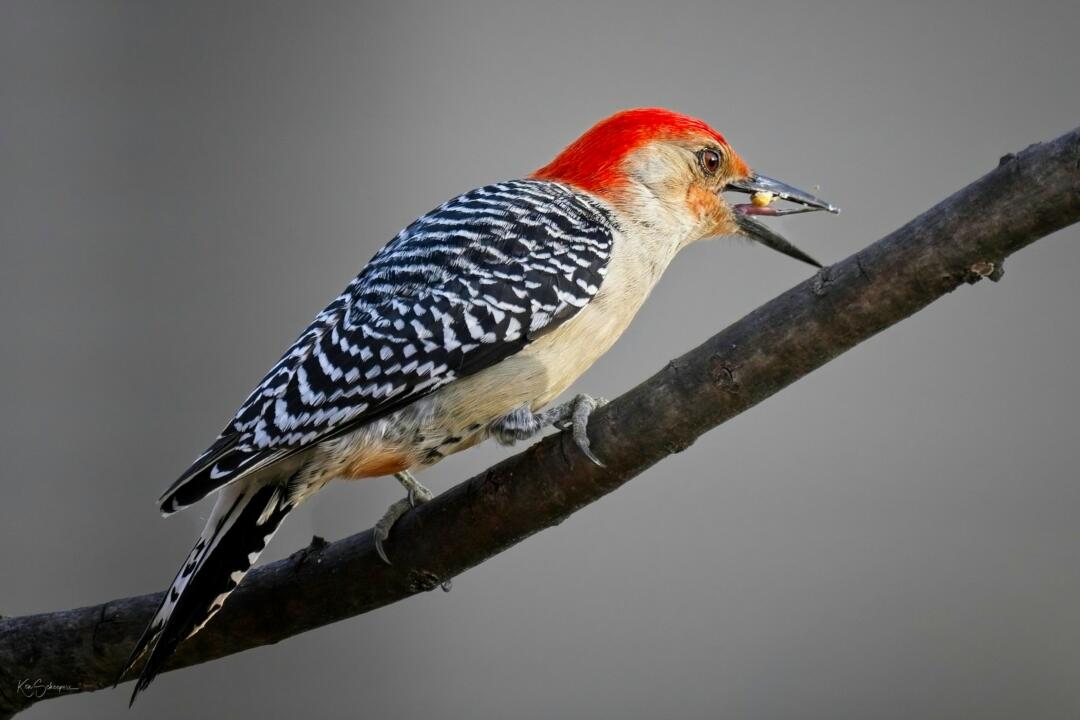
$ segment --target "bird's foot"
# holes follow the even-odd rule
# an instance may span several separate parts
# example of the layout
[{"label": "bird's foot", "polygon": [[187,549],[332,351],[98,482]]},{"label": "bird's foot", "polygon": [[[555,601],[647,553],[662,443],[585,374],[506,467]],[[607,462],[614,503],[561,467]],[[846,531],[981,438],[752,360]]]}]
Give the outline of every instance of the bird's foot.
[{"label": "bird's foot", "polygon": [[601,398],[594,398],[585,394],[579,394],[570,401],[535,414],[527,403],[488,425],[488,431],[499,443],[507,445],[536,436],[547,426],[554,426],[562,430],[572,428],[574,441],[588,459],[597,465],[603,467],[603,463],[592,453],[587,432],[588,420],[593,410],[606,404],[608,400]]},{"label": "bird's foot", "polygon": [[597,466],[604,467],[604,463],[591,451],[591,444],[587,433],[589,418],[594,410],[608,403],[605,398],[594,398],[585,394],[579,394],[571,400],[539,414],[545,425],[550,424],[562,430],[570,428],[575,443],[584,455]]},{"label": "bird's foot", "polygon": [[395,474],[395,477],[407,491],[407,497],[392,504],[374,527],[374,540],[375,548],[381,559],[388,565],[392,565],[384,547],[384,542],[388,539],[391,528],[409,510],[429,501],[434,497],[433,493],[419,482],[409,471],[406,470]]}]

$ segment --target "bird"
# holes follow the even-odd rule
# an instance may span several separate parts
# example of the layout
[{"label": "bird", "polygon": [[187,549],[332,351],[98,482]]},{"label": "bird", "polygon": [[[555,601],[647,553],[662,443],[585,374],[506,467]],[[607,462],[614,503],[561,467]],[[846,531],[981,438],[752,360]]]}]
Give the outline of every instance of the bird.
[{"label": "bird", "polygon": [[[569,432],[582,455],[601,466],[588,438],[588,416],[602,401],[586,394],[552,405],[622,334],[676,254],[691,243],[716,236],[743,236],[818,268],[822,265],[756,218],[839,209],[811,194],[751,170],[722,135],[700,119],[662,108],[622,109],[594,125],[547,164],[524,178],[491,184],[456,196],[409,224],[375,254],[339,296],[321,311],[254,389],[215,440],[159,498],[160,510],[166,517],[216,492],[217,500],[205,526],[120,673],[117,683],[146,655],[130,699],[147,688],[182,641],[200,631],[220,609],[290,512],[332,480],[395,476],[407,491],[377,522],[373,533],[380,558],[391,563],[386,546],[394,522],[433,494],[411,474],[489,438],[506,445],[532,438],[552,426]],[[731,204],[724,192],[750,194],[752,202]]]}]

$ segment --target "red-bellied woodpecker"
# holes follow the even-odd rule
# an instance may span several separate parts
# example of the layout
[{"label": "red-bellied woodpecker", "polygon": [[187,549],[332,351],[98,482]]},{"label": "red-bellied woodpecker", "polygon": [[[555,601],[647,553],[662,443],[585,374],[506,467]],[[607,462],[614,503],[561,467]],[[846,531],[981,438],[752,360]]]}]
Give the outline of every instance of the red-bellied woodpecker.
[{"label": "red-bellied woodpecker", "polygon": [[[394,504],[375,528],[378,551],[389,562],[383,545],[395,520],[431,494],[408,473],[491,437],[506,444],[532,437],[550,425],[571,428],[579,449],[597,464],[586,433],[588,416],[597,402],[581,394],[566,404],[544,409],[602,355],[624,331],[675,254],[686,245],[706,237],[741,234],[815,266],[815,261],[751,217],[837,209],[812,195],[752,172],[721,135],[701,121],[660,108],[619,112],[597,124],[529,178],[490,185],[458,196],[416,220],[382,248],[336,300],[323,310],[250,395],[218,438],[164,494],[159,502],[166,516],[218,490],[217,503],[202,533],[132,653],[125,674],[149,647],[150,652],[131,698],[149,684],[181,641],[199,631],[235,589],[289,511],[331,480],[397,475],[410,497]],[[729,205],[723,191],[753,193],[752,203]],[[775,197],[798,205],[785,210],[771,206]]]}]

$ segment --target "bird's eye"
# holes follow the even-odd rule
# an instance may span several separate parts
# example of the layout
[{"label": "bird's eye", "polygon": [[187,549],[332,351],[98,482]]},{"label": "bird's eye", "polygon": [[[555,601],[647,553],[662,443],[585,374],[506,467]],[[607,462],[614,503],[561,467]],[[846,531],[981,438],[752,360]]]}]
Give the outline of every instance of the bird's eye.
[{"label": "bird's eye", "polygon": [[705,149],[699,152],[699,161],[703,171],[708,175],[713,175],[719,170],[722,158],[718,151],[711,149]]}]

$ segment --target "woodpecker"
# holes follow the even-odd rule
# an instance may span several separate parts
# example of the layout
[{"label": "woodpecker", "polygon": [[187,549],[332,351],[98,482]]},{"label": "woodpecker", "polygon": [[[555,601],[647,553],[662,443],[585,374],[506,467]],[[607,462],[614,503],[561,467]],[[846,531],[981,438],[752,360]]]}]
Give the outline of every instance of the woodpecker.
[{"label": "woodpecker", "polygon": [[[130,700],[148,686],[180,643],[203,628],[243,578],[289,512],[331,480],[395,476],[409,492],[375,526],[376,547],[385,562],[390,528],[401,515],[432,496],[410,473],[490,438],[506,445],[535,436],[549,425],[571,430],[579,451],[598,465],[587,435],[588,416],[598,403],[587,394],[547,407],[617,341],[679,249],[706,237],[741,235],[820,268],[820,264],[754,218],[838,208],[810,194],[752,171],[721,135],[701,120],[657,107],[621,111],[599,122],[547,164],[524,179],[501,182],[461,194],[420,217],[385,245],[272,367],[210,447],[160,496],[160,510],[167,516],[216,492],[217,500],[208,522],[131,654],[118,681],[149,651]],[[723,192],[751,193],[754,202],[730,205]],[[789,202],[786,208],[773,207],[773,198]]]}]

